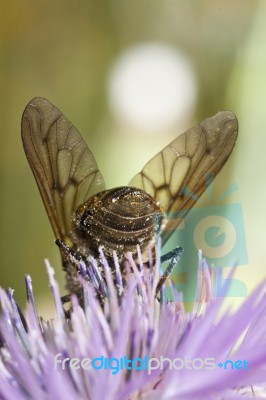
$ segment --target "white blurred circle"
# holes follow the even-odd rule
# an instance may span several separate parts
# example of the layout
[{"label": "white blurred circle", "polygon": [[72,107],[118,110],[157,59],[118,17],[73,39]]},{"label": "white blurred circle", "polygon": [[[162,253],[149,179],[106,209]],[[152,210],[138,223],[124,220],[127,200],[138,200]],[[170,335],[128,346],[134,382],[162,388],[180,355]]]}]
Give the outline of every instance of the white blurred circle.
[{"label": "white blurred circle", "polygon": [[[233,249],[236,243],[236,231],[234,226],[227,218],[220,216],[216,215],[203,218],[197,225],[194,231],[194,242],[197,249],[201,249],[204,255],[204,256],[215,259],[224,257],[228,255]],[[220,235],[224,235],[224,239],[223,243],[218,246],[211,246],[207,243],[205,239],[205,235],[208,229],[213,227],[219,227],[219,230],[216,235],[217,237]]]},{"label": "white blurred circle", "polygon": [[109,78],[109,102],[111,111],[118,123],[125,124],[142,131],[154,133],[176,125],[182,125],[183,121],[187,121],[193,110],[196,99],[197,91],[197,87],[195,75],[190,61],[180,52],[175,48],[168,45],[153,43],[148,43],[136,46],[128,50],[118,59],[110,73]]}]

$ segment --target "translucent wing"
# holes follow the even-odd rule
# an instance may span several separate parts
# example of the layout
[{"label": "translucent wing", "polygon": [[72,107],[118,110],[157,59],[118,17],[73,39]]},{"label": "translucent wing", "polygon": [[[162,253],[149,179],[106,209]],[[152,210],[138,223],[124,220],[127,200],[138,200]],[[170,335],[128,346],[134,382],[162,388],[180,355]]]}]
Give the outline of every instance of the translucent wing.
[{"label": "translucent wing", "polygon": [[130,181],[129,185],[143,189],[162,205],[166,212],[167,210],[169,219],[162,235],[163,243],[168,239],[185,215],[205,190],[212,180],[218,173],[226,161],[233,149],[237,136],[238,125],[236,117],[232,112],[224,111],[219,113],[188,130],[179,136],[148,162],[141,171]]},{"label": "translucent wing", "polygon": [[50,102],[43,98],[34,98],[26,107],[22,119],[22,139],[26,156],[30,165],[36,180],[56,237],[65,241],[71,245],[72,243],[71,234],[72,216],[77,207],[93,195],[105,189],[104,181],[91,152],[77,130],[65,116],[54,106]]}]

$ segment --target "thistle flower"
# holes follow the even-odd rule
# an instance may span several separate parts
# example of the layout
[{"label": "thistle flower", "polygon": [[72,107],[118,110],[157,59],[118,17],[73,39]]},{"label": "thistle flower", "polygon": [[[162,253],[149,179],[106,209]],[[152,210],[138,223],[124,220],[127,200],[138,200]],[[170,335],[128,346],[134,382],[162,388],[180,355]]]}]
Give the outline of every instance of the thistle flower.
[{"label": "thistle flower", "polygon": [[[81,280],[84,304],[82,308],[76,296],[72,295],[72,309],[70,318],[66,319],[53,269],[46,260],[48,274],[57,316],[53,320],[45,321],[40,318],[36,309],[30,277],[26,276],[26,283],[28,302],[24,318],[14,299],[12,290],[1,290],[2,316],[0,327],[1,354],[0,365],[0,399],[54,399],[58,400],[77,399],[106,399],[110,400],[159,399],[203,400],[210,399],[253,399],[264,395],[266,383],[266,337],[265,333],[266,307],[265,285],[261,284],[236,312],[221,312],[223,298],[214,298],[212,287],[216,275],[214,269],[209,269],[204,259],[199,256],[198,289],[194,310],[190,312],[185,311],[181,296],[169,279],[173,301],[163,301],[165,287],[162,287],[160,296],[156,295],[160,266],[158,261],[153,265],[151,260],[150,267],[138,266],[128,253],[127,286],[123,286],[119,264],[114,255],[115,279],[102,251],[100,269],[96,260],[91,259],[93,274],[88,283],[84,277],[84,265],[81,264]],[[99,290],[103,296],[98,296]]]}]

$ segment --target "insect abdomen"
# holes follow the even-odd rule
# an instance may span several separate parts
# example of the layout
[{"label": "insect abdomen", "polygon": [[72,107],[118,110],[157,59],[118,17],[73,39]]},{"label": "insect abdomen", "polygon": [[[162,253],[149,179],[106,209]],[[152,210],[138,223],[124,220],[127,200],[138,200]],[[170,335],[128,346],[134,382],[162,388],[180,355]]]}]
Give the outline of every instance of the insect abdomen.
[{"label": "insect abdomen", "polygon": [[128,251],[135,253],[137,243],[143,249],[151,243],[154,236],[154,218],[158,215],[162,215],[162,210],[158,204],[145,192],[139,189],[128,187],[120,187],[113,189],[101,192],[91,198],[79,207],[76,213],[74,220],[75,227],[74,232],[78,247],[84,251],[89,250],[93,253],[98,253],[98,246],[103,246],[107,255],[112,256],[113,249],[121,256]]}]

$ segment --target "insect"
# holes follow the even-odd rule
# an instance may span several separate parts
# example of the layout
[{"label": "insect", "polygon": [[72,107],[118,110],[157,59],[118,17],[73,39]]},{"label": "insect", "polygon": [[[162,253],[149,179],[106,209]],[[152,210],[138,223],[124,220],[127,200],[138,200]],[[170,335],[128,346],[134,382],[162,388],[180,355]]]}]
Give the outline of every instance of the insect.
[{"label": "insect", "polygon": [[[136,257],[136,245],[140,246],[144,259],[149,248],[154,246],[154,233],[161,233],[163,245],[168,240],[180,221],[178,218],[166,220],[165,214],[182,211],[182,217],[187,213],[210,182],[206,178],[207,174],[214,176],[219,172],[232,151],[236,140],[238,127],[237,120],[234,114],[228,111],[221,112],[188,130],[179,136],[150,160],[138,174],[125,186],[106,190],[104,180],[92,153],[75,127],[58,109],[47,100],[41,97],[32,99],[25,109],[22,119],[22,139],[25,153],[37,183],[63,259],[63,264],[67,274],[67,285],[70,292],[77,292],[79,287],[77,276],[77,270],[80,260],[87,262],[89,256],[97,256],[99,246],[103,246],[105,255],[111,259],[114,249],[121,261],[127,251],[131,251]],[[180,248],[176,248],[176,255],[180,254]]]}]

